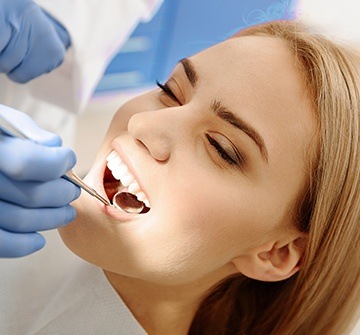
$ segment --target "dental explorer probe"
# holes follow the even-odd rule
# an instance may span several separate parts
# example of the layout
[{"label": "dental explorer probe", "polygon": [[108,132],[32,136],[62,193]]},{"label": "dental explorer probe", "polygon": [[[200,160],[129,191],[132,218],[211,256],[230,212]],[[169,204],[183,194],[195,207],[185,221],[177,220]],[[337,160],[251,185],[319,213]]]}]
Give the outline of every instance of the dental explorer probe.
[{"label": "dental explorer probe", "polygon": [[[77,176],[73,170],[69,170],[61,177],[67,180],[78,186],[97,199],[106,205],[111,206],[110,202],[103,197],[95,190],[84,182],[81,178]],[[21,132],[22,131],[15,126],[9,122],[0,114],[0,129],[8,135],[12,137],[24,139],[34,141],[30,138]]]}]

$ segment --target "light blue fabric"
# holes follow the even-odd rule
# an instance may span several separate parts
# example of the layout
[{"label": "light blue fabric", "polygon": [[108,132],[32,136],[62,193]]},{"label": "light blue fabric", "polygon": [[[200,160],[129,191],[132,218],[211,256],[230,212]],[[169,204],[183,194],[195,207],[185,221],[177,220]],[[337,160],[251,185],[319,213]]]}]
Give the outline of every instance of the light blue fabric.
[{"label": "light blue fabric", "polygon": [[19,83],[24,83],[41,75],[51,71],[62,63],[67,49],[71,43],[69,35],[64,27],[60,24],[31,0],[0,0],[0,72],[4,73],[12,80]]}]

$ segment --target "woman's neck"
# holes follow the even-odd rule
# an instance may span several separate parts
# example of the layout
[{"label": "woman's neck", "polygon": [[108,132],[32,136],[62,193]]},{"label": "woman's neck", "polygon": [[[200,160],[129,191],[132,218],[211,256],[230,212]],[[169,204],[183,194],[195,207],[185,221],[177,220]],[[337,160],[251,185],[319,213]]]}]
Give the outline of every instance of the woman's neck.
[{"label": "woman's neck", "polygon": [[218,278],[219,274],[210,280],[203,282],[199,282],[181,286],[163,286],[132,278],[104,271],[109,281],[137,320],[149,335],[184,335],[188,333],[191,323],[206,292],[216,283],[224,277]]}]

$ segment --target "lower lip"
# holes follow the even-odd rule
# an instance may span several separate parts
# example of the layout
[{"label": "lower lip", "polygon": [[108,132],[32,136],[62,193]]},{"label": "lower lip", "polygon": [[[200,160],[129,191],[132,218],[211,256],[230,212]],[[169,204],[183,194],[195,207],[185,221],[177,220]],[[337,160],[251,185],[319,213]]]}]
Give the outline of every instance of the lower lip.
[{"label": "lower lip", "polygon": [[100,205],[101,206],[101,210],[104,214],[117,220],[117,221],[126,222],[132,220],[136,214],[133,214],[122,211],[112,206]]}]

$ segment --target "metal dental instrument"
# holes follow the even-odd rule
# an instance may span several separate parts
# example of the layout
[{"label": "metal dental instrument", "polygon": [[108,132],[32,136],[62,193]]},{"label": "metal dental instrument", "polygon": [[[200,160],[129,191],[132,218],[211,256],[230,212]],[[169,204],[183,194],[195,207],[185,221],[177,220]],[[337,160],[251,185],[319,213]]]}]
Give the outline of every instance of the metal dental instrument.
[{"label": "metal dental instrument", "polygon": [[110,202],[103,197],[94,189],[85,183],[84,182],[81,178],[77,176],[73,170],[69,170],[61,177],[69,181],[78,186],[84,190],[88,193],[93,196],[106,205],[111,206]]},{"label": "metal dental instrument", "polygon": [[139,201],[136,196],[130,193],[121,191],[118,191],[113,197],[112,202],[114,207],[118,209],[122,210],[128,213],[135,214],[140,214],[143,210],[145,206],[143,202]]},{"label": "metal dental instrument", "polygon": [[[84,190],[88,193],[93,196],[106,205],[111,205],[110,202],[103,197],[95,190],[91,187],[84,183],[82,179],[75,174],[73,170],[69,170],[61,177],[67,180],[78,186]],[[20,129],[15,126],[9,122],[0,115],[0,129],[8,135],[14,137],[28,140],[32,141],[32,139],[23,134]]]}]

